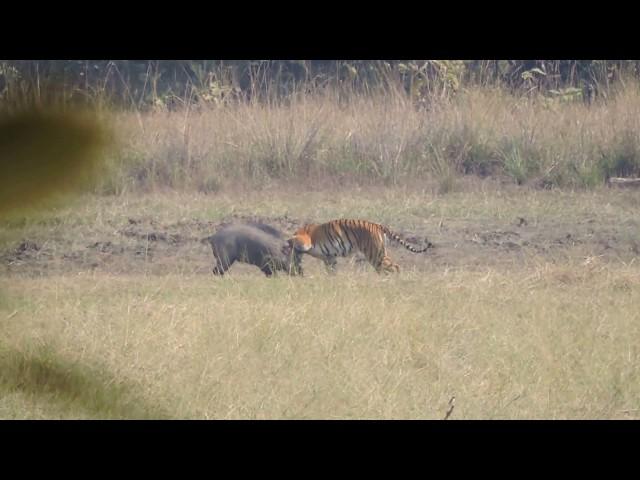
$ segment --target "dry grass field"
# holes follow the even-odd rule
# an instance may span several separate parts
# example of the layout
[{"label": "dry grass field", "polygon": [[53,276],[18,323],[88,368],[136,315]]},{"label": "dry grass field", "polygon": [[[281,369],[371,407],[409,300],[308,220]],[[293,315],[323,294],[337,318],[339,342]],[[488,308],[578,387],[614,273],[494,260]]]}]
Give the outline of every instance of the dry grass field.
[{"label": "dry grass field", "polygon": [[[18,211],[0,217],[0,419],[108,418],[215,419],[629,419],[640,418],[640,190],[607,188],[607,178],[640,176],[640,82],[622,79],[592,102],[489,86],[463,85],[457,92],[418,104],[401,86],[384,92],[302,87],[286,97],[192,103],[121,109],[97,101],[90,117],[108,146],[96,183],[80,182],[82,193],[45,211]],[[259,220],[290,234],[303,224],[341,218],[365,219],[384,224],[418,247],[431,240],[436,248],[416,255],[393,243],[388,252],[401,269],[400,275],[379,275],[359,256],[338,260],[338,273],[330,276],[319,260],[304,256],[305,277],[266,277],[254,266],[235,264],[224,278],[213,277],[211,247],[198,242],[225,223]],[[10,152],[20,151],[37,166],[40,156],[70,160],[55,123],[47,141],[34,147],[6,129],[0,143],[0,166],[7,171],[20,162]],[[4,175],[7,208],[26,204],[25,186]],[[73,162],[56,171],[52,160],[40,177],[68,179]],[[78,149],[77,164],[91,151]],[[12,111],[5,102],[0,109],[9,118]]]},{"label": "dry grass field", "polygon": [[[17,217],[3,223],[0,260],[0,419],[26,418],[371,419],[442,419],[448,414],[450,398],[456,397],[449,419],[623,419],[640,417],[640,266],[637,262],[640,192],[598,188],[579,192],[501,186],[490,180],[478,180],[450,193],[438,193],[438,188],[397,186],[356,188],[327,183],[308,190],[293,186],[210,193],[163,191],[113,196],[83,196],[46,214]],[[342,217],[365,218],[384,223],[418,246],[428,237],[437,248],[419,256],[392,244],[389,252],[402,269],[398,276],[379,275],[357,257],[339,260],[337,275],[328,275],[318,259],[304,258],[305,276],[266,278],[255,266],[235,265],[224,279],[211,275],[212,251],[197,241],[227,220],[260,219],[290,233],[301,223]]]}]

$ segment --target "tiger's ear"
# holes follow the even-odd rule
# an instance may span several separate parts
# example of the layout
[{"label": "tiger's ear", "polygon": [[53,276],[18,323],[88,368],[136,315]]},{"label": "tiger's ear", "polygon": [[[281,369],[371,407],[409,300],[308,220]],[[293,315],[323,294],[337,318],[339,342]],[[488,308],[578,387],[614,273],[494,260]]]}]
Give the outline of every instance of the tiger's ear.
[{"label": "tiger's ear", "polygon": [[293,237],[288,239],[287,238],[287,242],[290,247],[293,248],[294,244],[294,239]]}]

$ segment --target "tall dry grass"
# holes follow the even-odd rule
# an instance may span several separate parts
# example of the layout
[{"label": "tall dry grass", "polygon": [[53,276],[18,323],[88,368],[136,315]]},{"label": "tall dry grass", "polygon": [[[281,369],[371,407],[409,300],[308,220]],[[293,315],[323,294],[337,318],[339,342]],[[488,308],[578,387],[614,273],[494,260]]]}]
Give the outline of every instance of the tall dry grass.
[{"label": "tall dry grass", "polygon": [[241,184],[255,186],[284,182],[312,184],[320,179],[337,180],[347,179],[363,183],[396,184],[429,179],[437,181],[441,191],[453,191],[462,175],[496,176],[513,183],[545,187],[583,188],[599,185],[610,175],[634,175],[640,173],[640,84],[629,80],[610,93],[607,99],[592,104],[538,96],[514,95],[501,89],[474,87],[462,90],[455,97],[434,99],[427,107],[417,107],[410,97],[400,90],[364,94],[334,90],[315,90],[265,102],[245,101],[200,105],[187,105],[178,110],[159,109],[153,112],[116,113],[109,116],[117,131],[118,147],[111,154],[111,175],[105,178],[99,190],[107,194],[167,188],[190,191],[213,192]]},{"label": "tall dry grass", "polygon": [[[0,350],[0,418],[138,418],[143,417],[263,419],[304,418],[444,419],[451,396],[457,397],[451,419],[531,419],[638,418],[639,407],[637,306],[640,292],[638,267],[587,262],[553,265],[540,260],[520,269],[420,273],[406,272],[394,279],[379,277],[372,271],[291,279],[284,276],[266,281],[258,275],[212,279],[196,275],[157,276],[92,274],[59,276],[55,278],[18,278],[0,283],[8,298],[0,307],[6,346]],[[34,345],[47,345],[47,355],[34,351]]]}]

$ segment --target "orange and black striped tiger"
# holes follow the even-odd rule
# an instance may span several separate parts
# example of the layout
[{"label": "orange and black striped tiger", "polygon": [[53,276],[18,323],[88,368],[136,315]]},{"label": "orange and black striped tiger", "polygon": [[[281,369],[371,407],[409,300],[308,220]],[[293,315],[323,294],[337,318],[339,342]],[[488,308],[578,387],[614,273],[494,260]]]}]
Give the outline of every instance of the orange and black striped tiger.
[{"label": "orange and black striped tiger", "polygon": [[408,244],[386,226],[363,220],[340,219],[321,224],[308,224],[296,231],[292,238],[288,240],[290,245],[299,252],[305,253],[323,260],[328,268],[333,271],[336,265],[338,256],[344,257],[356,251],[362,252],[378,273],[399,272],[399,266],[392,262],[386,251],[386,239],[390,238],[397,241],[406,248],[415,253],[421,253],[434,246],[429,241],[424,249],[418,250]]}]

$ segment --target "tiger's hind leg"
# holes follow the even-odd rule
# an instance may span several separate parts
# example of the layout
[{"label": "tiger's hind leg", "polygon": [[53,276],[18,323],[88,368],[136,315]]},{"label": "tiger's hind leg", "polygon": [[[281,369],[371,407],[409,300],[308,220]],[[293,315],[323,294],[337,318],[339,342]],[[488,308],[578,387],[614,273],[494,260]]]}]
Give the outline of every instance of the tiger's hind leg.
[{"label": "tiger's hind leg", "polygon": [[377,273],[383,273],[387,274],[392,273],[399,273],[399,266],[393,262],[387,253],[384,243],[384,239],[380,238],[373,246],[373,250],[375,251],[368,259],[375,269]]},{"label": "tiger's hind leg", "polygon": [[386,256],[383,261],[381,265],[381,269],[386,273],[399,273],[400,269],[398,265],[392,262],[392,260],[387,256]]},{"label": "tiger's hind leg", "polygon": [[382,252],[382,254],[377,260],[376,264],[374,264],[377,273],[383,273],[387,274],[392,273],[399,273],[400,270],[398,265],[394,263],[391,259],[386,253],[387,252]]}]

